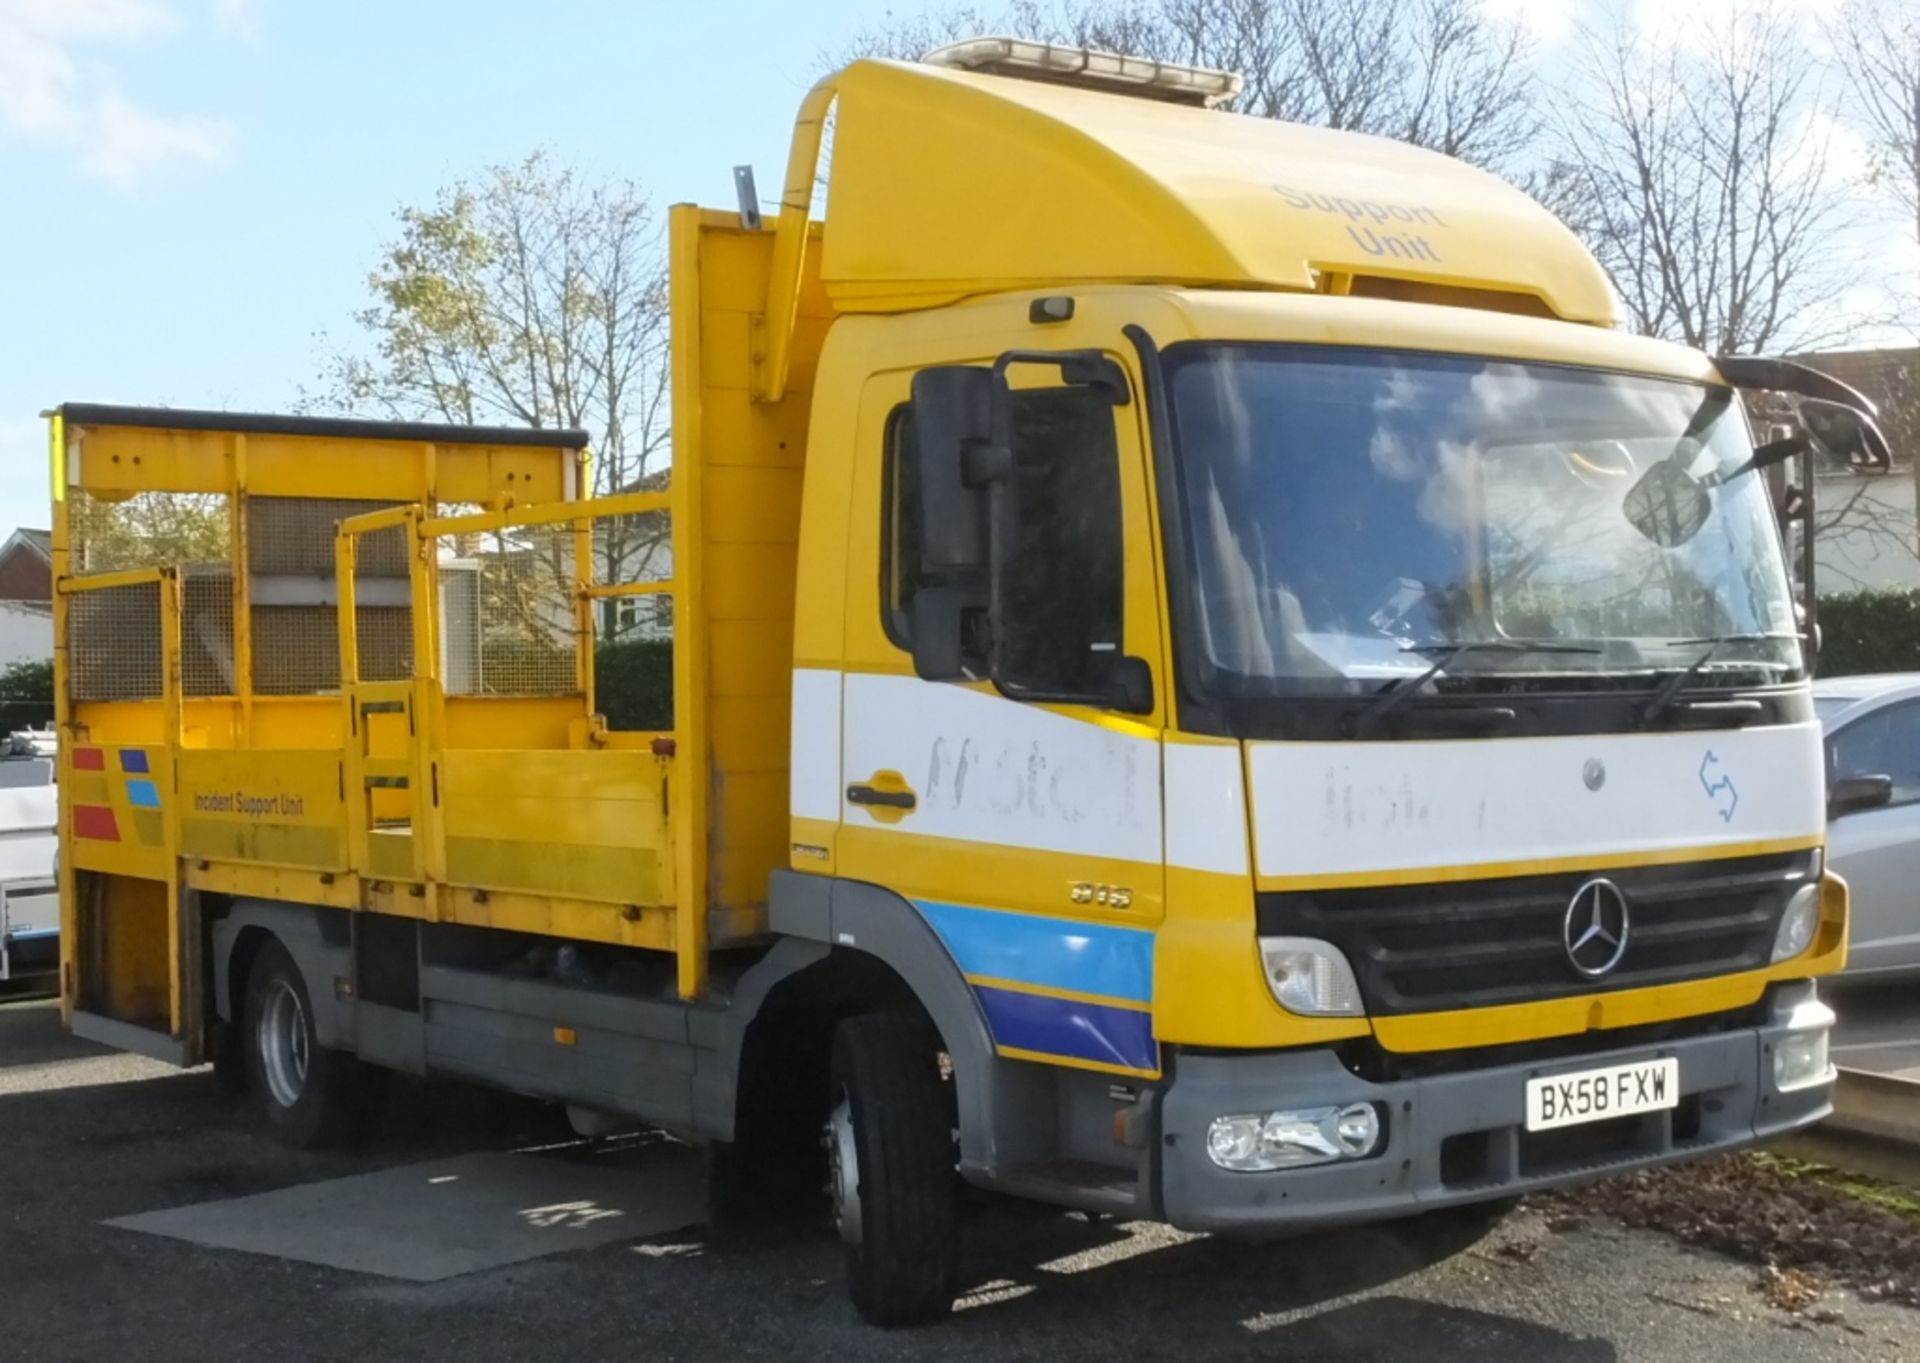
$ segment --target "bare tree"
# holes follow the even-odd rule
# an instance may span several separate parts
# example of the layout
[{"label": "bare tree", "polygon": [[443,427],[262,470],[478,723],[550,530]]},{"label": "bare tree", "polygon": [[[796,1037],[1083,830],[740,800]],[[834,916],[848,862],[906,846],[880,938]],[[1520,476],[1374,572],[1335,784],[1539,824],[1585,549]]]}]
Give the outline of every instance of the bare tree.
[{"label": "bare tree", "polygon": [[[307,405],[403,418],[586,429],[592,439],[594,492],[601,495],[656,485],[669,439],[666,283],[658,230],[648,200],[633,183],[592,186],[538,154],[446,186],[430,204],[399,209],[400,236],[386,247],[368,281],[375,300],[355,317],[370,344],[336,351],[326,365],[323,390]],[[664,517],[606,519],[596,528],[595,549],[601,579],[615,581],[643,576],[665,540]]]},{"label": "bare tree", "polygon": [[1920,244],[1920,10],[1906,0],[1850,0],[1828,32],[1852,97],[1848,103],[1853,119],[1871,143],[1871,177],[1905,215],[1907,227]]},{"label": "bare tree", "polygon": [[1829,304],[1846,278],[1833,244],[1846,204],[1828,165],[1825,110],[1794,19],[1781,7],[1759,7],[1694,18],[1688,41],[1657,43],[1624,21],[1605,33],[1586,33],[1579,65],[1587,95],[1564,102],[1555,124],[1562,204],[1612,277],[1637,329],[1721,354],[1817,344],[1834,323]]},{"label": "bare tree", "polygon": [[1236,111],[1388,136],[1493,167],[1513,166],[1534,141],[1540,124],[1533,110],[1528,41],[1523,31],[1491,19],[1475,0],[1067,0],[1050,6],[1018,0],[1008,9],[991,13],[969,6],[933,12],[864,32],[835,56],[834,65],[859,56],[916,57],[929,48],[968,34],[1005,33],[1236,71],[1247,81]]}]

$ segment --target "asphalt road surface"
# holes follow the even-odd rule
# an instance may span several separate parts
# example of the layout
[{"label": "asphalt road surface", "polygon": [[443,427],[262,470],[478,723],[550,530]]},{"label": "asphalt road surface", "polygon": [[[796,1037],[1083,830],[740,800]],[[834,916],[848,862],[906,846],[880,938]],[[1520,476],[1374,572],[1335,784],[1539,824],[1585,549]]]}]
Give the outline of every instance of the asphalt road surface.
[{"label": "asphalt road surface", "polygon": [[968,1224],[968,1296],[952,1320],[932,1329],[892,1334],[864,1327],[845,1303],[837,1246],[824,1235],[714,1249],[695,1230],[586,1248],[425,1284],[185,1243],[101,1224],[112,1218],[258,1193],[478,1150],[499,1150],[555,1137],[551,1118],[530,1105],[449,1087],[405,1089],[375,1144],[343,1154],[288,1153],[257,1132],[245,1102],[221,1095],[208,1072],[182,1073],[65,1038],[50,1004],[6,1004],[0,1015],[0,1358],[102,1360],[708,1359],[963,1360],[1302,1359],[1320,1363],[1383,1360],[1659,1361],[1920,1359],[1920,1311],[1828,1294],[1836,1319],[1815,1323],[1783,1313],[1756,1292],[1756,1269],[1606,1224],[1566,1225],[1525,1209],[1488,1234],[1415,1221],[1257,1247],[987,1202]]}]

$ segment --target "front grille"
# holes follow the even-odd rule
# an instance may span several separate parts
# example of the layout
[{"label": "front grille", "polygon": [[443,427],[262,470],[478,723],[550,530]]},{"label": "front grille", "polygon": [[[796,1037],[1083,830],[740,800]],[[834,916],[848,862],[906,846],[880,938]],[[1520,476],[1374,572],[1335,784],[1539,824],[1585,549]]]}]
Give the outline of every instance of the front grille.
[{"label": "front grille", "polygon": [[1762,1025],[1770,1011],[1766,995],[1747,1008],[1664,1020],[1635,1026],[1474,1047],[1415,1052],[1389,1052],[1371,1035],[1336,1043],[1335,1050],[1351,1073],[1372,1083],[1396,1083],[1494,1068],[1547,1065],[1592,1055],[1598,1044],[1610,1050],[1663,1047],[1673,1043]]},{"label": "front grille", "polygon": [[[1262,894],[1257,908],[1260,935],[1320,938],[1340,947],[1354,967],[1368,1011],[1377,1016],[1526,1002],[1722,975],[1766,966],[1785,903],[1813,874],[1813,853],[1791,853],[1680,865],[1544,875],[1432,885]],[[1627,949],[1616,968],[1599,980],[1581,976],[1568,961],[1562,932],[1574,892],[1599,873],[1621,888],[1631,912]]]}]

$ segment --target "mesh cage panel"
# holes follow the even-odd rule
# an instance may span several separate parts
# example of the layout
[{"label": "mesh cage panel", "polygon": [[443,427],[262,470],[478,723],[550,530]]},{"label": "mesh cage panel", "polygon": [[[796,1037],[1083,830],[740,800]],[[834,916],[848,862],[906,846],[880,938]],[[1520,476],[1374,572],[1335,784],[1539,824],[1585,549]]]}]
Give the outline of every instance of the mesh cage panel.
[{"label": "mesh cage panel", "polygon": [[234,639],[234,585],[230,566],[223,564],[189,566],[181,581],[181,683],[183,695],[190,697],[229,696],[236,694]]},{"label": "mesh cage panel", "polygon": [[[229,500],[224,494],[147,491],[116,500],[74,489],[67,506],[71,572],[78,577],[153,567],[182,569],[182,690],[188,696],[233,694],[233,626]],[[155,699],[162,695],[159,585],[139,584],[73,595],[68,618],[71,697],[77,701]]]},{"label": "mesh cage panel", "polygon": [[[344,499],[253,497],[247,502],[249,565],[254,573],[333,576],[336,529],[338,522],[395,506],[391,501]],[[356,578],[405,578],[407,574],[405,533],[397,526],[359,537]]]},{"label": "mesh cage panel", "polygon": [[440,583],[442,668],[445,691],[454,695],[555,696],[579,692],[574,536],[571,525],[512,527],[493,533],[438,537],[437,562]]},{"label": "mesh cage panel", "polygon": [[[346,499],[254,497],[247,503],[248,553],[253,579],[252,633],[254,688],[259,695],[335,693],[341,686],[337,606],[331,602],[336,530],[339,521],[391,507],[393,502]],[[393,526],[358,538],[355,577],[360,678],[369,681],[404,680],[412,671],[412,629],[405,529]]]},{"label": "mesh cage panel", "polygon": [[69,571],[77,576],[153,567],[230,563],[231,529],[227,496],[209,493],[144,492],[116,500],[74,489],[69,497]]},{"label": "mesh cage panel", "polygon": [[74,593],[68,604],[69,696],[75,702],[145,700],[159,699],[163,693],[163,652],[161,630],[161,590],[158,582],[145,582]]}]

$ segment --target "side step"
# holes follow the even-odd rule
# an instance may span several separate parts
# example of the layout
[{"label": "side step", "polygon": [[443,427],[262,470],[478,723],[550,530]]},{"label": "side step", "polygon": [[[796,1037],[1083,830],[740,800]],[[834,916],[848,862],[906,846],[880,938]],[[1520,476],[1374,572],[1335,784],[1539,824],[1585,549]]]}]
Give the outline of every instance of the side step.
[{"label": "side step", "polygon": [[192,1063],[187,1042],[148,1028],[76,1009],[71,1016],[71,1033],[77,1037],[182,1068],[190,1067]]}]

